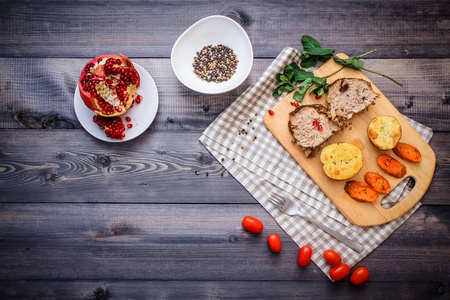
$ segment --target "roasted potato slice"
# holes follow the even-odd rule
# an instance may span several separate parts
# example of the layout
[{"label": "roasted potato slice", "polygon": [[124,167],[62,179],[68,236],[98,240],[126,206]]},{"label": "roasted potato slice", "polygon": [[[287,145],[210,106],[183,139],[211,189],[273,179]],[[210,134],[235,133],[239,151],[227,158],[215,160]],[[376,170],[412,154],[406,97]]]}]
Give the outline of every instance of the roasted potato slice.
[{"label": "roasted potato slice", "polygon": [[386,194],[390,192],[391,188],[389,182],[381,175],[377,173],[373,172],[367,172],[364,177],[364,181],[377,192]]},{"label": "roasted potato slice", "polygon": [[405,176],[407,171],[406,172],[406,167],[397,160],[388,155],[384,154],[377,156],[377,162],[381,169],[382,169],[390,175],[397,178],[401,178]]},{"label": "roasted potato slice", "polygon": [[371,187],[365,183],[357,181],[348,181],[345,186],[344,189],[347,194],[354,199],[361,202],[372,202],[376,201],[378,197],[378,193]]},{"label": "roasted potato slice", "polygon": [[412,145],[400,142],[398,142],[396,146],[396,147],[393,148],[393,152],[398,156],[403,159],[412,162],[420,162],[422,159],[420,151]]}]

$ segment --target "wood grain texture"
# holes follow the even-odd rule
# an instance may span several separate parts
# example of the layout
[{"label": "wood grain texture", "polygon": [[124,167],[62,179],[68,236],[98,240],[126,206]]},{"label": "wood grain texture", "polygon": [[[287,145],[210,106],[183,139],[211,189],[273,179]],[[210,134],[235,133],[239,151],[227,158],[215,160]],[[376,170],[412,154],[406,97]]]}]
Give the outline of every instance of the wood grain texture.
[{"label": "wood grain texture", "polygon": [[[242,280],[261,281],[328,281],[325,275],[312,263],[303,269],[297,265],[298,247],[276,222],[260,205],[138,204],[66,204],[0,204],[0,233],[2,245],[0,249],[0,281],[36,280],[149,280],[238,281]],[[450,254],[450,242],[448,238],[450,225],[450,210],[448,206],[443,207],[423,206],[402,226],[387,239],[378,249],[367,256],[361,264],[371,270],[370,282],[411,281],[450,282],[450,262],[446,259]],[[241,226],[243,216],[252,214],[264,223],[264,231],[258,235],[247,232]],[[278,255],[269,251],[266,240],[269,233],[278,233],[284,248]],[[439,266],[429,272],[430,266]]]},{"label": "wood grain texture", "polygon": [[108,299],[224,299],[232,298],[261,299],[336,299],[338,295],[342,296],[347,294],[354,298],[363,299],[385,298],[390,299],[442,299],[447,295],[446,288],[446,282],[378,282],[368,281],[363,286],[355,286],[347,282],[324,283],[320,282],[284,281],[153,281],[135,280],[131,281],[123,280],[94,280],[86,281],[74,280],[72,281],[16,281],[0,282],[0,290],[4,299],[89,299],[103,300]]},{"label": "wood grain texture", "polygon": [[[83,59],[65,59],[49,58],[45,59],[29,58],[0,58],[0,68],[2,72],[0,79],[0,128],[61,129],[81,128],[73,108],[73,97],[81,70],[89,60]],[[438,131],[450,131],[450,63],[450,59],[427,59],[413,60],[395,59],[391,60],[365,59],[366,67],[387,74],[405,84],[402,88],[382,77],[371,73],[365,73],[401,113]],[[169,59],[135,59],[134,61],[144,67],[155,80],[159,94],[159,106],[156,118],[150,129],[155,130],[203,130],[248,87],[257,81],[274,59],[255,59],[253,68],[247,80],[238,88],[230,92],[218,95],[206,95],[191,91],[179,82],[172,71]]]},{"label": "wood grain texture", "polygon": [[[256,203],[255,199],[241,186],[203,146],[198,140],[202,132],[182,131],[148,131],[139,137],[126,143],[106,143],[95,139],[83,130],[1,130],[0,138],[0,202],[87,202],[138,203]],[[421,202],[431,205],[448,205],[450,166],[450,141],[447,133],[436,133],[432,139],[430,145],[436,153],[437,163],[433,181]]]},{"label": "wood grain texture", "polygon": [[381,50],[372,57],[393,58],[419,57],[439,58],[450,56],[449,7],[447,1],[381,1],[313,1],[309,3],[286,1],[189,1],[178,1],[169,2],[149,1],[140,2],[134,1],[57,1],[1,1],[0,6],[1,31],[0,36],[0,57],[94,57],[101,53],[123,53],[131,57],[169,57],[173,44],[181,33],[199,19],[216,14],[229,16],[241,24],[252,40],[255,57],[275,57],[284,46],[300,47],[300,35],[308,34],[319,39],[328,48],[333,47],[341,52],[357,55],[375,48]]}]

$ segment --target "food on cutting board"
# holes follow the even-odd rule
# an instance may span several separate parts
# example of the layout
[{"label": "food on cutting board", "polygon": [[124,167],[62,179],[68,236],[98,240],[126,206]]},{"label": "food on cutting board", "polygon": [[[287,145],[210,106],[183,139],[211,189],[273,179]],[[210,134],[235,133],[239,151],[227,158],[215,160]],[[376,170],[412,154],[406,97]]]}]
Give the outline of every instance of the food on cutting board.
[{"label": "food on cutting board", "polygon": [[245,216],[242,222],[242,226],[247,230],[254,233],[258,233],[262,232],[263,228],[263,223],[259,220],[258,219],[251,216]]},{"label": "food on cutting board", "polygon": [[400,124],[397,119],[391,116],[378,116],[369,123],[367,130],[368,137],[371,142],[377,147],[382,150],[388,150],[392,149],[396,146],[400,139],[402,134],[402,129]]},{"label": "food on cutting board", "polygon": [[353,115],[362,111],[368,107],[373,101],[379,97],[379,94],[373,91],[371,84],[367,81],[359,78],[342,78],[333,82],[329,87],[327,99],[330,119],[339,124],[339,126],[344,127],[348,125]]},{"label": "food on cutting board", "polygon": [[413,146],[409,144],[398,142],[396,146],[393,148],[393,152],[398,156],[403,159],[412,162],[420,162],[422,158],[419,150]]},{"label": "food on cutting board", "polygon": [[86,106],[97,114],[104,117],[110,117],[122,115],[132,106],[137,89],[140,84],[140,76],[130,60],[125,56],[120,54],[118,55],[102,55],[95,58],[86,64],[79,78],[79,84],[80,95]]},{"label": "food on cutting board", "polygon": [[296,108],[294,111],[290,112],[288,126],[293,138],[293,142],[300,146],[303,150],[306,157],[313,157],[320,149],[321,144],[327,140],[336,131],[340,129],[336,124],[328,119],[327,114],[327,108],[322,105],[304,105]]},{"label": "food on cutting board", "polygon": [[363,158],[362,151],[356,146],[352,144],[348,143],[335,143],[325,147],[322,151],[320,155],[320,159],[323,165],[323,169],[326,175],[331,178],[337,180],[345,180],[350,178],[357,174],[361,169],[363,165]]},{"label": "food on cutting board", "polygon": [[389,182],[381,175],[377,173],[373,172],[367,172],[364,177],[364,181],[377,192],[380,193],[386,194],[390,192],[391,188]]},{"label": "food on cutting board", "polygon": [[345,186],[344,189],[347,194],[354,199],[361,202],[374,202],[377,200],[378,196],[378,192],[376,191],[371,187],[365,183],[357,181],[348,181]]},{"label": "food on cutting board", "polygon": [[394,158],[386,154],[382,154],[377,157],[377,162],[381,169],[382,169],[390,175],[397,178],[401,178],[405,176],[406,172],[406,167],[397,160]]}]

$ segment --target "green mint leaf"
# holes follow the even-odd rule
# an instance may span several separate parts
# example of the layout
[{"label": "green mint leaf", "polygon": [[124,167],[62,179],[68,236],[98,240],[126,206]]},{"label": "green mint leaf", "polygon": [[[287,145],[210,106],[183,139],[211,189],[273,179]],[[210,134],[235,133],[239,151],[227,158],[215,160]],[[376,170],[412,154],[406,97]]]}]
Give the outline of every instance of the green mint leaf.
[{"label": "green mint leaf", "polygon": [[295,79],[298,81],[304,81],[309,78],[313,78],[314,76],[315,75],[311,72],[308,72],[304,70],[299,68],[294,74]]},{"label": "green mint leaf", "polygon": [[328,56],[334,53],[336,51],[333,49],[315,48],[311,48],[313,49],[309,49],[309,53],[310,55],[323,56]]},{"label": "green mint leaf", "polygon": [[300,89],[295,92],[294,93],[293,98],[294,96],[294,100],[299,101],[297,102],[303,101],[304,96],[309,87],[313,84],[313,82],[311,78],[308,78],[300,84],[299,88]]},{"label": "green mint leaf", "polygon": [[318,41],[311,37],[307,35],[303,35],[301,39],[301,42],[304,48],[306,49],[317,48],[315,47],[320,48],[320,44]]},{"label": "green mint leaf", "polygon": [[309,50],[303,50],[301,54],[301,60],[306,59],[307,59],[312,56],[309,54]]},{"label": "green mint leaf", "polygon": [[290,65],[286,65],[284,69],[284,73],[288,79],[290,81],[292,78],[294,74],[294,70],[292,66]]},{"label": "green mint leaf", "polygon": [[347,59],[343,59],[336,56],[333,56],[333,58],[335,62],[344,66],[352,68],[358,70],[362,69],[364,66],[364,62],[358,58],[354,56],[351,57]]},{"label": "green mint leaf", "polygon": [[316,65],[318,61],[318,57],[317,56],[313,56],[307,59],[306,60],[302,59],[300,66],[303,68],[308,68]]},{"label": "green mint leaf", "polygon": [[281,82],[286,83],[290,82],[289,81],[288,77],[286,75],[282,74],[280,77]]},{"label": "green mint leaf", "polygon": [[297,91],[295,91],[293,95],[293,99],[298,102],[299,102],[303,101],[304,95],[303,93],[302,95],[298,89]]},{"label": "green mint leaf", "polygon": [[320,86],[324,86],[326,83],[325,79],[324,79],[320,77],[316,77],[314,76],[312,80],[314,80],[312,81]]},{"label": "green mint leaf", "polygon": [[276,75],[276,79],[277,83],[282,83],[281,78],[280,77],[284,74],[282,73],[277,73]]}]

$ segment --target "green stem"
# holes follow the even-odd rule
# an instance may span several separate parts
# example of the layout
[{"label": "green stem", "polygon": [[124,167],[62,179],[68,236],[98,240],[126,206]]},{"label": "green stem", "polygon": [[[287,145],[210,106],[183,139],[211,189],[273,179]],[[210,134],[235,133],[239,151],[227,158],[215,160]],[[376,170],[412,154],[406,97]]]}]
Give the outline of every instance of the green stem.
[{"label": "green stem", "polygon": [[341,67],[341,68],[334,72],[326,76],[321,77],[324,79],[332,76],[339,72],[346,67],[344,66]]},{"label": "green stem", "polygon": [[375,50],[372,50],[361,55],[357,56],[357,58],[360,58],[373,52],[377,51],[377,49],[373,49]]},{"label": "green stem", "polygon": [[400,86],[401,86],[403,85],[392,78],[384,74],[371,70],[370,70],[366,68],[361,68],[364,70],[369,72],[374,73],[378,75],[382,76],[392,81]]}]

